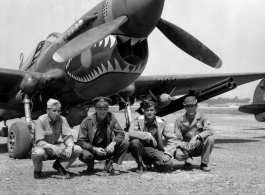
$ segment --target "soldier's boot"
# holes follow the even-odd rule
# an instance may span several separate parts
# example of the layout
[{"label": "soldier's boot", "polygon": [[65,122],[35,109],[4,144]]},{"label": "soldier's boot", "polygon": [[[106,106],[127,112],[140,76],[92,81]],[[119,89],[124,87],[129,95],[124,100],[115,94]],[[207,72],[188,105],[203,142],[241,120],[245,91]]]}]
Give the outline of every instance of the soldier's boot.
[{"label": "soldier's boot", "polygon": [[41,179],[43,176],[42,172],[40,171],[34,171],[34,178],[37,179]]},{"label": "soldier's boot", "polygon": [[205,172],[210,172],[211,168],[207,166],[209,165],[202,163],[201,162],[200,169]]},{"label": "soldier's boot", "polygon": [[192,169],[192,164],[188,162],[185,162],[184,167],[183,165],[183,169],[187,170]]},{"label": "soldier's boot", "polygon": [[53,164],[53,168],[58,171],[58,173],[62,176],[63,176],[67,179],[71,177],[70,175],[64,168],[60,163],[59,160],[56,160]]},{"label": "soldier's boot", "polygon": [[113,166],[113,162],[110,160],[106,160],[105,163],[105,167],[104,165],[103,172],[106,173],[110,173],[111,176],[118,175],[120,175],[121,174],[119,170],[116,170]]},{"label": "soldier's boot", "polygon": [[137,166],[136,173],[139,174],[143,174],[144,170],[144,167],[142,162],[138,163],[138,168]]},{"label": "soldier's boot", "polygon": [[94,172],[94,159],[93,161],[89,161],[87,164],[87,168],[86,173],[89,174],[93,174]]}]

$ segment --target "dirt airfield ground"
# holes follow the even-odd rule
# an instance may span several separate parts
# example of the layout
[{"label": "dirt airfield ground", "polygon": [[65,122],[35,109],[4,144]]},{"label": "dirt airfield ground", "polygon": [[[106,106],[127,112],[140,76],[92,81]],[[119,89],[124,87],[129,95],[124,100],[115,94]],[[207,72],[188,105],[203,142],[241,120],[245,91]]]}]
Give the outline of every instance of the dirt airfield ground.
[{"label": "dirt airfield ground", "polygon": [[[254,116],[238,113],[236,109],[219,109],[207,108],[209,109],[199,109],[207,115],[214,129],[214,135],[216,143],[210,161],[210,166],[214,169],[209,173],[205,173],[198,169],[200,164],[200,158],[194,158],[192,162],[194,170],[186,171],[182,169],[183,163],[174,161],[174,170],[170,173],[145,172],[142,176],[135,173],[136,164],[129,154],[127,156],[121,167],[122,173],[120,176],[109,176],[102,173],[104,162],[99,162],[95,164],[96,173],[91,176],[83,175],[82,171],[86,169],[85,165],[78,160],[73,165],[69,170],[75,174],[72,179],[66,180],[59,176],[56,171],[52,169],[53,160],[44,162],[43,170],[46,174],[46,178],[36,181],[33,177],[33,167],[31,159],[19,160],[9,159],[7,151],[6,138],[0,138],[0,194],[88,194],[109,194],[113,195],[154,194],[255,194],[265,194],[265,172],[264,168],[265,140],[265,124],[255,121]],[[184,112],[180,112],[164,117],[172,128],[176,118]],[[124,125],[124,117],[122,113],[115,114],[123,127]],[[78,127],[74,127],[74,134],[77,135]]]}]

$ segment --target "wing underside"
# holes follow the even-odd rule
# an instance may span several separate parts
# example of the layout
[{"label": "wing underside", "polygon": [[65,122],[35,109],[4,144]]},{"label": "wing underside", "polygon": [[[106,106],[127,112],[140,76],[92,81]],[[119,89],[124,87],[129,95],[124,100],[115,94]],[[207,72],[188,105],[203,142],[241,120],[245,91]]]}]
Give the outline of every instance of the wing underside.
[{"label": "wing underside", "polygon": [[142,76],[137,79],[135,83],[135,87],[136,87],[135,91],[136,95],[147,95],[150,91],[155,94],[165,93],[169,93],[174,90],[171,95],[175,96],[187,94],[191,90],[198,90],[202,88],[221,81],[228,78],[232,78],[234,83],[238,86],[257,80],[261,79],[265,77],[265,73],[245,73],[243,74],[214,74],[208,75],[210,74],[190,75],[170,75],[160,76],[162,75],[156,76]]}]

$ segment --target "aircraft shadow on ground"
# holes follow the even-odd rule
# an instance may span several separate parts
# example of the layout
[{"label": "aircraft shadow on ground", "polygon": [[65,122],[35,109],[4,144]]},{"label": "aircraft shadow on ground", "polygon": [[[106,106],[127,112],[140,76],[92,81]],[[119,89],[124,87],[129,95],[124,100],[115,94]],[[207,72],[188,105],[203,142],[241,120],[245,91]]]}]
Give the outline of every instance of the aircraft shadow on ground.
[{"label": "aircraft shadow on ground", "polygon": [[248,128],[246,129],[241,129],[244,130],[265,130],[265,128]]},{"label": "aircraft shadow on ground", "polygon": [[4,144],[0,144],[0,153],[7,153],[8,151],[7,147],[7,143],[2,143]]},{"label": "aircraft shadow on ground", "polygon": [[260,142],[261,140],[244,139],[215,139],[215,144],[231,143],[240,143],[255,142]]}]

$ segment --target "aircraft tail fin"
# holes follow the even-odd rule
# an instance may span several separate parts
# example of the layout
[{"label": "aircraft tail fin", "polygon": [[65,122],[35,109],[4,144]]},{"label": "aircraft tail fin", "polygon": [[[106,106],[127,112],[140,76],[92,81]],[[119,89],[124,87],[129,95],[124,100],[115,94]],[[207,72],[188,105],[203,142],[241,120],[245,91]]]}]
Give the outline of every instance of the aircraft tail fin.
[{"label": "aircraft tail fin", "polygon": [[251,105],[247,105],[241,106],[239,107],[239,111],[250,114],[254,114],[255,117],[257,121],[261,122],[265,122],[265,79],[262,79],[258,85],[257,86],[254,93],[253,98],[253,102]]}]

